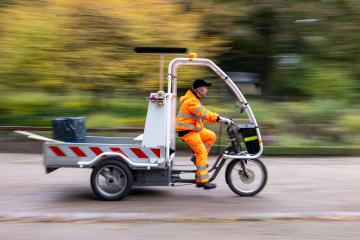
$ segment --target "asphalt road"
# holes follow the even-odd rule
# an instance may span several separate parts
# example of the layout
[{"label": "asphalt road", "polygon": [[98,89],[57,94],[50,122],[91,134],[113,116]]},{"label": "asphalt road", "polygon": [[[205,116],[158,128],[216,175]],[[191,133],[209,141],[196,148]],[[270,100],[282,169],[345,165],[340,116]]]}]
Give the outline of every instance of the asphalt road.
[{"label": "asphalt road", "polygon": [[359,222],[348,222],[306,221],[245,221],[240,222],[216,222],[204,223],[200,222],[178,223],[81,223],[0,223],[0,239],[23,240],[52,240],[77,239],[86,240],[99,239],[154,240],[164,239],[179,240],[189,239],[210,240],[228,240],[232,239],[237,240],[245,239],[268,240],[281,240],[312,239],[316,240],[321,239],[331,240],[348,239],[354,240],[360,238],[360,232],[358,229]]},{"label": "asphalt road", "polygon": [[[184,215],[196,215],[206,213],[225,215],[251,213],[296,212],[359,211],[360,201],[360,159],[356,157],[336,158],[261,158],[267,167],[269,175],[267,184],[261,193],[253,197],[239,197],[232,192],[225,182],[224,167],[215,181],[218,187],[212,190],[199,189],[192,185],[188,185],[172,187],[134,187],[128,196],[121,201],[113,202],[100,201],[93,193],[90,186],[91,169],[75,169],[65,168],[59,169],[49,174],[44,174],[41,155],[11,154],[0,154],[0,211],[10,211],[8,202],[11,202],[11,211],[40,212],[78,212],[131,213],[141,212],[154,213],[178,213]],[[175,165],[180,168],[194,169],[194,167],[186,157],[175,158]],[[209,161],[210,165],[216,158],[210,157]]]},{"label": "asphalt road", "polygon": [[[123,201],[111,202],[101,201],[93,194],[90,185],[90,169],[59,169],[49,174],[44,174],[41,155],[17,154],[0,154],[0,213],[15,214],[31,213],[35,214],[86,213],[125,214],[160,214],[184,219],[179,223],[153,222],[149,225],[141,223],[116,224],[112,223],[82,224],[64,223],[58,227],[52,223],[22,223],[21,227],[16,223],[17,219],[0,223],[0,240],[16,232],[18,228],[32,232],[37,239],[45,239],[41,228],[54,229],[54,233],[71,228],[80,232],[90,228],[96,233],[111,234],[107,231],[120,232],[130,239],[137,239],[140,233],[149,232],[149,239],[156,239],[151,236],[169,237],[173,233],[176,239],[182,239],[174,232],[185,228],[188,233],[196,233],[197,228],[212,232],[206,239],[215,239],[217,230],[224,233],[225,239],[242,234],[253,239],[297,239],[290,236],[314,236],[307,239],[339,239],[336,237],[359,236],[360,231],[355,222],[347,221],[336,222],[308,221],[272,221],[268,223],[261,221],[254,224],[245,221],[239,222],[213,223],[196,222],[193,218],[201,216],[205,217],[228,218],[249,214],[258,214],[262,216],[273,216],[272,214],[291,214],[300,216],[311,213],[332,213],[336,217],[340,213],[337,220],[346,220],[346,216],[353,214],[359,216],[360,202],[360,157],[299,158],[271,157],[261,158],[268,170],[268,181],[263,191],[253,197],[239,197],[230,190],[225,182],[224,170],[220,172],[215,182],[219,186],[213,190],[203,190],[190,185],[171,187],[135,187]],[[179,157],[174,160],[177,167],[183,169],[193,169],[194,167],[187,157]],[[13,235],[10,239],[31,239]],[[285,228],[297,224],[299,230]],[[215,158],[210,156],[209,161],[210,165],[214,162]],[[313,229],[313,234],[304,233],[309,229]],[[194,223],[183,222],[187,218]],[[144,231],[135,233],[135,228]],[[259,234],[255,233],[257,225]],[[160,231],[159,227],[165,230]]]}]

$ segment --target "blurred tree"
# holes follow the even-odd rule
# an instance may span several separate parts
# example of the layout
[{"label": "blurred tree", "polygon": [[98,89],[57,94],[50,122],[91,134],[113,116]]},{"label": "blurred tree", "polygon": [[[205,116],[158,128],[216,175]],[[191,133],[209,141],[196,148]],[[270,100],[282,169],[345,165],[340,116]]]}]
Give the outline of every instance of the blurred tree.
[{"label": "blurred tree", "polygon": [[[360,59],[359,51],[356,47],[360,33],[360,17],[358,13],[360,9],[360,3],[356,1],[335,0],[331,1],[315,1],[311,0],[301,1],[296,0],[288,1],[281,0],[267,1],[242,1],[241,3],[231,0],[213,1],[207,5],[206,11],[200,6],[204,4],[194,0],[183,0],[187,11],[202,12],[206,15],[202,33],[207,36],[219,36],[226,40],[224,46],[229,50],[218,58],[221,67],[227,71],[234,71],[255,72],[261,74],[263,98],[270,100],[282,96],[303,96],[310,97],[318,95],[318,91],[310,87],[305,91],[298,86],[308,82],[305,75],[299,77],[305,70],[304,66],[311,66],[307,63],[300,68],[298,64],[302,61],[311,60],[312,69],[318,72],[324,72],[337,67],[336,81],[345,81],[354,83],[355,88],[359,93],[359,88],[351,75],[356,75],[359,82],[359,72],[357,65]],[[317,81],[319,85],[323,84],[325,79],[318,74],[312,76],[312,81]],[[341,74],[341,70],[347,68],[346,74]],[[333,95],[327,97],[338,98]]]},{"label": "blurred tree", "polygon": [[[142,89],[155,90],[158,86],[159,73],[158,66],[158,55],[136,55],[133,51],[133,46],[165,46],[188,47],[190,52],[197,52],[199,57],[212,58],[217,57],[216,62],[226,71],[256,72],[261,74],[263,95],[265,99],[272,99],[276,96],[316,97],[320,92],[311,87],[305,88],[308,76],[320,86],[327,89],[326,72],[336,71],[332,81],[344,81],[354,86],[350,95],[356,97],[359,92],[360,71],[357,66],[360,59],[358,44],[360,36],[360,2],[340,0],[327,1],[303,0],[243,1],[221,0],[206,1],[192,0],[166,1],[145,0],[135,1],[122,0],[116,1],[75,0],[13,1],[8,0],[1,3],[5,6],[0,13],[0,83],[18,87],[35,87],[63,93],[68,89],[77,89],[91,91],[96,98],[110,93],[119,88],[129,91]],[[183,77],[179,83],[179,87],[188,86],[195,76],[205,75],[205,68],[180,68],[179,74]],[[337,98],[333,90],[328,90],[334,94],[324,94],[328,97]],[[164,64],[167,64],[172,57],[167,57]],[[339,95],[346,97],[340,89]]]},{"label": "blurred tree", "polygon": [[[221,67],[226,71],[253,72],[261,74],[263,98],[268,98],[275,94],[274,83],[274,75],[276,64],[276,57],[279,52],[280,41],[286,41],[288,47],[290,43],[288,40],[291,31],[285,35],[283,31],[286,31],[286,21],[280,17],[285,14],[281,12],[282,4],[289,5],[283,1],[278,0],[274,1],[244,1],[240,4],[232,0],[218,1],[216,0],[208,5],[202,33],[206,36],[218,36],[226,39],[224,47],[229,50],[218,58]],[[184,0],[187,4],[193,6],[186,8],[190,11],[201,11],[197,2]]]},{"label": "blurred tree", "polygon": [[[352,1],[337,0],[333,1],[320,1],[322,2],[308,1],[312,4],[306,4],[298,10],[303,18],[294,21],[297,33],[302,39],[302,47],[297,52],[301,54],[300,60],[289,69],[279,69],[278,74],[285,74],[292,83],[293,88],[283,88],[287,85],[282,77],[281,82],[283,86],[278,85],[278,89],[282,89],[281,93],[284,95],[294,92],[292,90],[303,92],[305,96],[312,97],[323,97],[349,101],[356,101],[360,92],[360,87],[359,83],[360,77],[357,64],[360,60],[359,50],[356,46],[360,35],[360,18],[358,14],[360,7],[359,1]],[[295,81],[297,85],[294,89]]]},{"label": "blurred tree", "polygon": [[[0,20],[4,22],[0,45],[1,52],[0,59],[0,81],[11,86],[40,88],[58,92],[62,92],[71,89],[79,89],[93,92],[95,97],[99,98],[101,94],[108,94],[119,88],[129,91],[140,89],[157,89],[159,80],[158,56],[138,55],[133,52],[133,46],[156,46],[187,47],[192,51],[198,52],[201,56],[211,58],[220,52],[218,37],[199,37],[202,15],[193,13],[184,13],[178,10],[182,7],[174,1],[158,1],[152,0],[130,1],[126,0],[114,1],[109,0],[99,1],[70,0],[64,1],[47,0],[41,1],[26,2],[18,1],[17,4],[6,10],[0,15]],[[193,79],[195,74],[199,74],[205,71],[199,69],[188,69],[184,74]]]},{"label": "blurred tree", "polygon": [[334,99],[340,101],[352,102],[357,101],[358,90],[357,85],[357,80],[354,74],[345,66],[342,68],[337,64],[321,61],[318,59],[311,58],[311,56],[304,56],[299,64],[298,62],[296,69],[289,69],[285,72],[280,73],[277,75],[278,79],[277,88],[279,92],[285,92],[290,91],[291,93],[292,100],[302,97],[311,98]]}]

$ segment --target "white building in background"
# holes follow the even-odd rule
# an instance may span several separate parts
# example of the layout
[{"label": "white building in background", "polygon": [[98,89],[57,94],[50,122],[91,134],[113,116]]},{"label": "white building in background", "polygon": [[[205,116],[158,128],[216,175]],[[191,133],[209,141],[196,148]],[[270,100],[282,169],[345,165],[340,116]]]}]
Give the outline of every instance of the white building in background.
[{"label": "white building in background", "polygon": [[226,72],[227,74],[231,79],[237,86],[243,94],[250,95],[261,95],[261,88],[260,83],[261,85],[260,78],[260,74],[256,73],[240,72]]}]

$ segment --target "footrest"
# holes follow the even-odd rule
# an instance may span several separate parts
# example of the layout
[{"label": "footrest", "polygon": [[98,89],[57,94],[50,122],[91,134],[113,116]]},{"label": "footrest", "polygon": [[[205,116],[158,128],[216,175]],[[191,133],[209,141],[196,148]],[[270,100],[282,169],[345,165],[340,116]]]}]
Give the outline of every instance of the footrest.
[{"label": "footrest", "polygon": [[196,173],[196,170],[186,170],[174,169],[172,170],[171,171],[171,183],[196,183],[195,180],[196,179],[184,179],[180,178],[180,174],[185,173]]},{"label": "footrest", "polygon": [[175,174],[186,173],[196,173],[196,170],[184,170],[172,169],[171,172],[171,174]]},{"label": "footrest", "polygon": [[195,184],[196,183],[194,179],[175,179],[177,180],[173,180],[172,183],[191,183]]}]

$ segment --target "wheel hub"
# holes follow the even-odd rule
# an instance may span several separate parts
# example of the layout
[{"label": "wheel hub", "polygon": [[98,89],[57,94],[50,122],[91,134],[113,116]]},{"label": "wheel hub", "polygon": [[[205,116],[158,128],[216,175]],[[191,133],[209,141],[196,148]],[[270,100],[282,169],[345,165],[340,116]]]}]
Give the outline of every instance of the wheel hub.
[{"label": "wheel hub", "polygon": [[246,176],[245,172],[241,171],[243,172],[239,173],[240,174],[240,178],[243,183],[248,184],[252,183],[254,181],[255,177],[255,175],[253,171],[249,169],[247,169],[247,174]]},{"label": "wheel hub", "polygon": [[111,177],[106,177],[106,181],[105,179],[107,185],[110,186],[114,185],[115,182],[113,178]]}]

